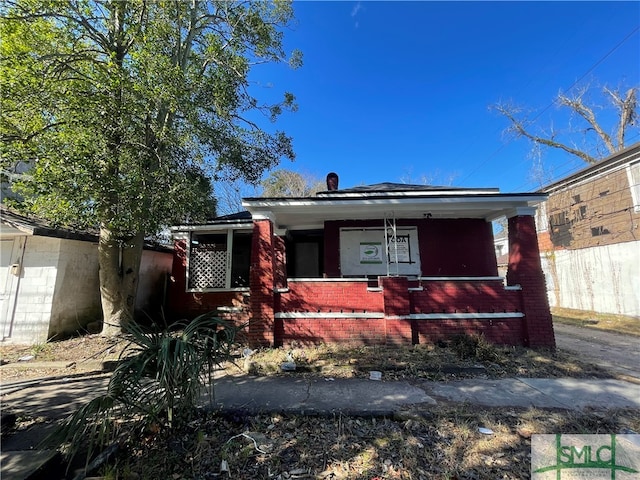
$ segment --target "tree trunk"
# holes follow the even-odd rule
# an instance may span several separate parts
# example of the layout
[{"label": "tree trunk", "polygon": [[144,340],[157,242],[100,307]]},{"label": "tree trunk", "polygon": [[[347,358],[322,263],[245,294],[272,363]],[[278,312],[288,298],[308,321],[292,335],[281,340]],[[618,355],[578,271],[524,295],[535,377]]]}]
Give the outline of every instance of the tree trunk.
[{"label": "tree trunk", "polygon": [[116,237],[109,229],[101,228],[98,251],[101,300],[104,320],[102,334],[112,336],[121,333],[122,327],[133,320],[138,281],[144,238],[143,234],[139,233],[132,237],[124,239]]}]

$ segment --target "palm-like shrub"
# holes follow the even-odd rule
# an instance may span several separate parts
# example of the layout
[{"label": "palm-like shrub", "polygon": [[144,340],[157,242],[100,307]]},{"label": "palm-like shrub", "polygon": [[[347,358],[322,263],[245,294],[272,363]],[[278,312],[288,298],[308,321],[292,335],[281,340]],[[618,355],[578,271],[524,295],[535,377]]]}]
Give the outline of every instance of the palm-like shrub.
[{"label": "palm-like shrub", "polygon": [[117,366],[110,379],[106,394],[92,400],[65,421],[56,433],[57,439],[68,445],[68,452],[71,457],[84,447],[88,447],[87,460],[96,448],[101,448],[114,441],[120,435],[123,425],[129,433],[147,428],[151,425],[170,428],[194,410],[208,392],[210,402],[214,401],[213,374],[215,366],[230,358],[238,328],[210,313],[199,316],[192,321],[175,324],[170,328],[145,328],[133,323],[126,327],[125,335],[129,343],[122,353]]}]

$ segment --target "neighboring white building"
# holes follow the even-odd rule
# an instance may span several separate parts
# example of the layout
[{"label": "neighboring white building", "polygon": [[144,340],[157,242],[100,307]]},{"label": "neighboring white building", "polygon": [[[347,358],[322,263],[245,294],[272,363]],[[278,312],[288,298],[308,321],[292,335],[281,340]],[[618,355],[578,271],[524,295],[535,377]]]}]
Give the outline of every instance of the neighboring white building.
[{"label": "neighboring white building", "polygon": [[[100,300],[97,244],[98,238],[94,234],[51,228],[40,221],[23,217],[2,207],[0,227],[0,340],[18,343],[43,343],[50,339],[86,329],[88,324],[101,321],[102,316]],[[136,307],[140,310],[157,310],[162,304],[166,278],[171,270],[172,255],[169,250],[157,251],[146,249],[143,253]]]},{"label": "neighboring white building", "polygon": [[541,189],[540,193],[546,193],[550,197],[541,206],[536,220],[542,264],[546,279],[550,306],[640,317],[640,142],[620,152]]}]

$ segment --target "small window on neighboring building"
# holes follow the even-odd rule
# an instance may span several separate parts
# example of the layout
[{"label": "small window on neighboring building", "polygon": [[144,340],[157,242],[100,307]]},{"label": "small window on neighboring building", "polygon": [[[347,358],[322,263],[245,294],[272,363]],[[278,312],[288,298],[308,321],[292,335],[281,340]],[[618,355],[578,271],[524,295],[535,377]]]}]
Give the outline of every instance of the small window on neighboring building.
[{"label": "small window on neighboring building", "polygon": [[611,232],[606,228],[602,226],[597,226],[599,227],[592,227],[591,229],[591,233],[593,237],[608,234]]},{"label": "small window on neighboring building", "polygon": [[580,206],[579,211],[579,218],[580,220],[584,220],[586,217],[587,211],[587,207],[585,206]]},{"label": "small window on neighboring building", "polygon": [[634,211],[636,212],[640,212],[640,160],[630,164],[627,168],[627,174],[633,203]]}]

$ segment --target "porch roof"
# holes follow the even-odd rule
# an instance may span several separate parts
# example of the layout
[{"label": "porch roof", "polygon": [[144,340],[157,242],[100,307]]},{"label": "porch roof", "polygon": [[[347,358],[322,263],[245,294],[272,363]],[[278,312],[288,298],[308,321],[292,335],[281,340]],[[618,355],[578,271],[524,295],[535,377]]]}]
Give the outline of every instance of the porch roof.
[{"label": "porch roof", "polygon": [[543,193],[499,193],[499,189],[472,189],[394,184],[379,184],[365,187],[319,193],[316,197],[294,198],[244,198],[242,204],[251,214],[253,219],[269,219],[275,223],[276,228],[293,230],[300,229],[321,228],[326,220],[367,220],[380,219],[386,216],[398,219],[433,218],[482,218],[488,221],[504,216],[523,215],[532,215],[537,205],[547,199],[547,195]]}]

